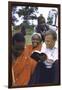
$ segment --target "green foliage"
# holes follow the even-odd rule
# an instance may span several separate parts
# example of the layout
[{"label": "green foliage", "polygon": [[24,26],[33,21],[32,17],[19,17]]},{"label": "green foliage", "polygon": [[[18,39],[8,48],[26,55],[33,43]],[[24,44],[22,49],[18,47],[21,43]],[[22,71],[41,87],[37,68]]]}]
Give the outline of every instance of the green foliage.
[{"label": "green foliage", "polygon": [[38,10],[38,8],[36,7],[25,6],[23,7],[17,12],[19,16],[19,17],[23,16],[24,20],[28,20],[29,19],[31,14],[32,14]]},{"label": "green foliage", "polygon": [[[23,16],[23,22],[18,26],[17,26],[13,24],[13,27],[14,25],[13,29],[16,30],[20,30],[22,26],[26,27],[24,28],[27,29],[27,33],[30,34],[31,34],[34,27],[34,25],[30,25],[29,21],[28,20],[32,19],[30,20],[37,19],[37,16],[33,13],[36,12],[37,12],[38,8],[39,7],[35,7],[25,6],[21,6],[21,10],[20,8],[19,11],[16,11],[17,7],[13,7],[12,11],[14,15],[14,13],[16,13],[20,16],[19,17]],[[12,23],[14,23],[14,21],[17,21],[15,20],[17,19],[12,17]],[[17,31],[15,31],[15,32],[16,32]]]},{"label": "green foliage", "polygon": [[33,32],[33,30],[31,29],[27,29],[26,32],[27,35],[31,35]]},{"label": "green foliage", "polygon": [[23,21],[23,23],[19,26],[24,26],[25,28],[29,28],[30,26],[28,21],[27,20]]}]

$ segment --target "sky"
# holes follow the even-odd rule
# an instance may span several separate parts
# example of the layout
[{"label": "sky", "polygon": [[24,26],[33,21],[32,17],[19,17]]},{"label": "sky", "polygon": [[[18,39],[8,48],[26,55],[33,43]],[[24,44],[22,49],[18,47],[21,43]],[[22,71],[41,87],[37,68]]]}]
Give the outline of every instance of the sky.
[{"label": "sky", "polygon": [[[43,14],[43,16],[45,17],[46,23],[47,21],[48,14],[51,9],[53,9],[57,10],[57,8],[44,7],[38,7],[38,13],[36,13],[37,17],[41,15],[39,14]],[[14,14],[15,16],[18,20],[18,22],[14,22],[16,26],[21,24],[23,21],[23,17],[19,17],[18,14]],[[37,25],[37,20],[33,20],[33,24],[36,25]],[[20,5],[19,7],[18,5],[17,10],[21,9]],[[32,24],[32,20],[29,20],[30,24]]]}]

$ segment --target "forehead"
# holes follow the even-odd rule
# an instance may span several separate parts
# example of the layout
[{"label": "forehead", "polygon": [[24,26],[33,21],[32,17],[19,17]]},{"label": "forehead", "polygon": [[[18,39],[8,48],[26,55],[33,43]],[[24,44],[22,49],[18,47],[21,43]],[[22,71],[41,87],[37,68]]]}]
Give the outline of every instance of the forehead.
[{"label": "forehead", "polygon": [[31,37],[33,38],[41,38],[36,34]]},{"label": "forehead", "polygon": [[45,40],[49,39],[47,40],[53,40],[53,36],[51,35],[46,35],[45,38]]}]

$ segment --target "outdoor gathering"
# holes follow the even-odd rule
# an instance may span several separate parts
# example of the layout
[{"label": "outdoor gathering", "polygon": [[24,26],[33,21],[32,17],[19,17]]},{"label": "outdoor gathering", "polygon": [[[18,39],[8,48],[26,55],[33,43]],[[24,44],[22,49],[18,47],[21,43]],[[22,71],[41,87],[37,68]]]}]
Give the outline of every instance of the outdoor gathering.
[{"label": "outdoor gathering", "polygon": [[11,87],[16,87],[18,86],[23,87],[28,86],[26,87],[39,86],[44,86],[55,85],[59,85],[60,80],[59,79],[59,51],[59,39],[58,22],[58,8],[54,7],[50,7],[30,6],[25,5],[27,6],[20,5],[22,6],[18,5],[20,6],[14,6],[13,5],[11,14],[12,16],[11,30],[12,34],[12,54],[11,52],[12,58],[12,63],[11,68],[12,72],[11,73],[12,79],[12,83]]}]

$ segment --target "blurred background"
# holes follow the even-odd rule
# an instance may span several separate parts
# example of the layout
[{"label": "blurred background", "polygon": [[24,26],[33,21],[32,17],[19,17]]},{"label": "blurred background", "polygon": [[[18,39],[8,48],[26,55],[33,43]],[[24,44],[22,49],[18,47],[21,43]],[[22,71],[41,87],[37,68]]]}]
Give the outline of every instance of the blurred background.
[{"label": "blurred background", "polygon": [[[24,6],[13,6],[12,9],[12,25],[11,23],[12,27],[12,35],[13,35],[18,32],[22,32],[24,35],[26,40],[26,44],[31,44],[31,36],[33,32],[37,31],[41,33],[42,28],[44,32],[44,29],[46,31],[49,27],[51,30],[55,30],[58,34],[58,9],[57,8],[43,7],[38,7]],[[39,25],[39,29],[38,27]]]}]

